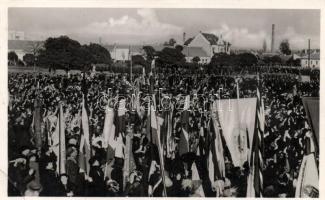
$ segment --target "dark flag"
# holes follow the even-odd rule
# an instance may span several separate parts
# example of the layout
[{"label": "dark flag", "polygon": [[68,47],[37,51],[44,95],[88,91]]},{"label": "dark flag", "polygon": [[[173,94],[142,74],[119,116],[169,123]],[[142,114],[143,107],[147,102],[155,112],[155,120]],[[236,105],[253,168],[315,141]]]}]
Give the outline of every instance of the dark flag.
[{"label": "dark flag", "polygon": [[164,165],[162,155],[162,149],[160,141],[159,130],[159,124],[158,119],[154,110],[153,106],[151,106],[150,113],[151,131],[151,157],[150,155],[151,162],[149,170],[148,178],[149,184],[148,192],[149,196],[159,197],[164,196],[166,196],[165,180],[164,173]]},{"label": "dark flag", "polygon": [[264,163],[263,162],[263,158],[262,154],[264,146],[264,129],[265,121],[264,110],[264,106],[261,94],[258,86],[257,88],[257,99],[256,108],[255,127],[251,151],[250,164],[250,171],[247,182],[247,197],[263,197],[263,174],[262,172]]},{"label": "dark flag", "polygon": [[35,138],[35,146],[39,149],[41,149],[42,145],[42,138],[41,121],[41,103],[37,97],[34,102],[34,112],[33,119],[32,130],[34,134]]},{"label": "dark flag", "polygon": [[181,156],[189,152],[189,118],[190,112],[189,114],[190,102],[190,97],[188,94],[185,99],[184,106],[182,113],[181,119],[182,129],[180,136],[179,147],[179,155]]},{"label": "dark flag", "polygon": [[302,97],[302,100],[306,114],[307,119],[309,124],[311,128],[314,133],[313,135],[317,137],[314,137],[315,141],[315,143],[318,147],[319,135],[319,98],[317,97]]}]

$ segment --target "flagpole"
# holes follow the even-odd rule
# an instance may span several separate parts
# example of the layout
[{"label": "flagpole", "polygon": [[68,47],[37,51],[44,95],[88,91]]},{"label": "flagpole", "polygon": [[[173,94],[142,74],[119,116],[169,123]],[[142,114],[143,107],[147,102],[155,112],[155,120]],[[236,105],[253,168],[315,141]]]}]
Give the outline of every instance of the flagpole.
[{"label": "flagpole", "polygon": [[[160,168],[163,184],[163,188],[164,196],[167,197],[167,193],[165,181],[165,179],[164,164],[163,159],[161,153],[162,153],[161,150],[162,150],[161,146],[160,137],[159,137],[158,138],[158,146],[159,150],[158,151],[160,163]],[[159,128],[157,126],[157,131],[159,130],[160,133],[160,125],[160,124],[157,119],[157,117],[155,114],[155,119],[157,124],[159,127]],[[151,138],[152,136],[152,131],[150,128],[151,134]],[[159,135],[158,133],[158,137]],[[151,115],[151,112],[150,113]],[[150,117],[151,119],[151,116]]]},{"label": "flagpole", "polygon": [[132,85],[132,57],[131,50],[131,46],[129,47],[129,51],[130,65],[130,81]]},{"label": "flagpole", "polygon": [[[242,162],[242,156],[241,151],[245,150],[243,148],[241,130],[240,132],[241,128],[240,122],[238,125],[239,126],[238,129],[238,133],[239,131],[238,136],[239,138],[238,139],[239,145],[238,143],[240,152],[240,158]],[[236,101],[237,105],[237,109],[239,109],[239,103],[240,95],[239,84],[239,80],[240,79],[236,78],[236,90],[237,96]],[[237,119],[239,123],[240,121],[239,110],[237,113]]]}]

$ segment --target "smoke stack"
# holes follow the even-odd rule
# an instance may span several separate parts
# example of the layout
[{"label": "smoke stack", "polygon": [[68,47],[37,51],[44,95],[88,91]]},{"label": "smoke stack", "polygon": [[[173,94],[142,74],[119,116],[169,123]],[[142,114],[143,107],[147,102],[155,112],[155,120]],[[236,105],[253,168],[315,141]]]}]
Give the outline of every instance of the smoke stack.
[{"label": "smoke stack", "polygon": [[183,44],[185,44],[186,38],[186,34],[187,33],[183,32]]},{"label": "smoke stack", "polygon": [[272,33],[271,46],[271,52],[274,52],[274,32],[275,26],[276,25],[272,24]]}]

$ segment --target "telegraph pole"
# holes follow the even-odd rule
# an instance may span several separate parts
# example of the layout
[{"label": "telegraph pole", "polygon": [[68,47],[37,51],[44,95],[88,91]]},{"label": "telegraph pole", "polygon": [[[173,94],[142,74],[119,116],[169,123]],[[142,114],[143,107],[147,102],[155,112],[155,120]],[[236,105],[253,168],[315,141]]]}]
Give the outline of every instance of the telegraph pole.
[{"label": "telegraph pole", "polygon": [[310,47],[310,39],[308,39],[308,68],[310,68],[310,50],[311,52]]},{"label": "telegraph pole", "polygon": [[129,48],[129,53],[130,57],[129,55],[130,59],[130,82],[132,85],[132,58],[131,49],[131,45]]}]

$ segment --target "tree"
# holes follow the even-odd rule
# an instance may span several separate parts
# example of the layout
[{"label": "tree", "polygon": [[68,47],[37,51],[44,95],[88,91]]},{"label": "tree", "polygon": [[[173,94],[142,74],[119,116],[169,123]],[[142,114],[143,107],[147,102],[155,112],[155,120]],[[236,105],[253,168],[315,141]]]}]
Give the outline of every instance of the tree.
[{"label": "tree", "polygon": [[279,48],[281,53],[285,54],[286,55],[290,55],[291,53],[290,44],[289,46],[289,42],[286,38],[285,40],[283,40],[280,44]]},{"label": "tree", "polygon": [[286,65],[293,66],[300,66],[301,64],[301,60],[299,59],[295,59],[294,61],[293,57],[289,57],[291,58],[286,61]]},{"label": "tree", "polygon": [[282,60],[280,56],[274,55],[276,56],[267,56],[263,58],[263,62],[267,65],[271,65],[282,64]]},{"label": "tree", "polygon": [[237,57],[237,61],[239,66],[251,66],[256,65],[258,61],[256,56],[254,54],[250,53],[241,53],[243,54],[239,54],[235,57]]},{"label": "tree", "polygon": [[43,50],[41,48],[38,58],[39,63],[45,66],[56,68],[71,68],[82,69],[85,65],[89,65],[93,59],[89,50],[86,46],[81,46],[79,42],[71,39],[66,36],[61,36],[57,38],[49,38],[45,41]]},{"label": "tree", "polygon": [[192,60],[192,62],[198,64],[200,62],[200,58],[197,56],[195,56]]},{"label": "tree", "polygon": [[89,43],[91,44],[85,46],[85,47],[89,52],[91,55],[91,63],[94,64],[111,64],[112,62],[111,56],[108,50],[102,46],[98,44],[93,43]]},{"label": "tree", "polygon": [[14,51],[10,51],[8,54],[8,61],[15,65],[17,64],[18,60],[18,56]]},{"label": "tree", "polygon": [[183,50],[183,46],[181,45],[176,45],[175,48],[177,51],[182,52]]},{"label": "tree", "polygon": [[151,46],[143,46],[143,48],[146,54],[147,60],[149,61],[153,60],[154,57],[156,52],[155,53],[155,49]]},{"label": "tree", "polygon": [[170,46],[174,46],[176,44],[176,40],[173,38],[171,38],[168,43],[169,43]]},{"label": "tree", "polygon": [[135,65],[139,65],[146,66],[146,62],[144,58],[142,57],[144,56],[139,55],[135,55],[133,56],[132,57],[132,64]]},{"label": "tree", "polygon": [[164,44],[162,45],[167,46],[174,46],[176,44],[176,40],[174,38],[170,38],[169,41],[164,42]]},{"label": "tree", "polygon": [[159,63],[164,64],[177,65],[184,64],[186,60],[185,59],[185,55],[181,54],[183,53],[179,51],[174,48],[165,47],[162,51],[158,53],[158,61]]},{"label": "tree", "polygon": [[33,54],[29,53],[27,55],[26,53],[23,57],[23,60],[26,64],[28,66],[33,66],[35,62],[35,56]]},{"label": "tree", "polygon": [[211,58],[210,65],[213,66],[231,66],[235,65],[236,61],[236,56],[234,55],[229,55],[225,53],[217,53]]}]

